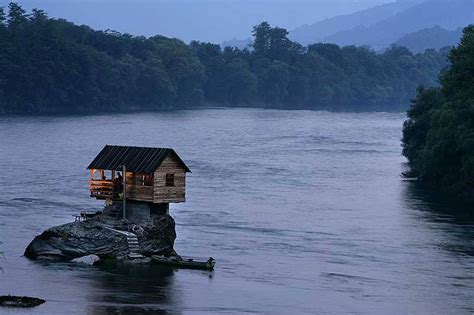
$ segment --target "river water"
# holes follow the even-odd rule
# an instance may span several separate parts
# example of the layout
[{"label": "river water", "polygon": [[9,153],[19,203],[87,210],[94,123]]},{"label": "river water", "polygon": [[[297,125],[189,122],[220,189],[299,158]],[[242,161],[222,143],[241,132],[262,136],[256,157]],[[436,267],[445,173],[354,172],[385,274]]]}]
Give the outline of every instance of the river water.
[{"label": "river water", "polygon": [[[157,314],[262,313],[266,314],[363,313],[391,314],[412,313],[466,314],[474,312],[474,219],[470,209],[428,194],[419,184],[401,181],[399,175],[407,166],[401,154],[400,139],[404,115],[389,113],[338,113],[249,109],[208,109],[158,113],[64,117],[0,117],[0,241],[7,260],[0,260],[0,294],[30,295],[47,299],[45,304],[33,310],[0,310],[9,314]],[[187,203],[170,206],[177,225],[176,250],[183,255],[212,256],[218,261],[214,273],[149,266],[92,267],[65,263],[45,263],[30,261],[21,255],[34,236],[51,226],[70,222],[80,210],[101,209],[102,203],[88,197],[88,174],[85,168],[105,144],[137,145],[175,148],[192,170],[187,179]]]}]

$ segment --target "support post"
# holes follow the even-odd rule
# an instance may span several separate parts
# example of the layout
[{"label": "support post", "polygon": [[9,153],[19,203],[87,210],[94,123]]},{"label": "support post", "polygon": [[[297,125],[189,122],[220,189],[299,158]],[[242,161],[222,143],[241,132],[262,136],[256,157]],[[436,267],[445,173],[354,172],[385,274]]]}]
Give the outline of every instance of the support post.
[{"label": "support post", "polygon": [[126,167],[127,166],[123,165],[123,194],[122,192],[123,198],[123,219],[126,219],[126,176]]},{"label": "support post", "polygon": [[90,180],[89,184],[90,192],[90,196],[93,197],[94,189],[94,171],[92,168],[90,171]]}]

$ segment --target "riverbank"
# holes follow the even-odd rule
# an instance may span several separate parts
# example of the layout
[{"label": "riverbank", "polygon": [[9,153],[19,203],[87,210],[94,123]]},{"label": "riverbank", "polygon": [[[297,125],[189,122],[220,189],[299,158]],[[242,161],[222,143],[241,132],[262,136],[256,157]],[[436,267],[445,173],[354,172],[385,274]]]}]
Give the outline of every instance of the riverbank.
[{"label": "riverbank", "polygon": [[177,113],[181,111],[195,111],[218,110],[237,110],[241,109],[258,110],[271,110],[303,112],[316,112],[349,113],[405,113],[407,108],[401,106],[394,110],[390,110],[395,107],[389,105],[384,106],[380,109],[366,110],[360,110],[356,108],[325,108],[316,106],[313,108],[300,108],[296,109],[292,108],[282,108],[277,106],[273,106],[260,103],[248,104],[240,104],[236,106],[230,105],[225,106],[221,104],[211,102],[207,102],[205,105],[197,106],[186,106],[170,109],[157,109],[153,110],[149,108],[139,108],[124,110],[115,110],[91,112],[82,112],[76,113],[72,112],[56,113],[28,113],[0,112],[0,117],[8,118],[9,117],[79,117],[115,115],[139,114],[143,113],[158,114],[163,113],[161,114]]}]

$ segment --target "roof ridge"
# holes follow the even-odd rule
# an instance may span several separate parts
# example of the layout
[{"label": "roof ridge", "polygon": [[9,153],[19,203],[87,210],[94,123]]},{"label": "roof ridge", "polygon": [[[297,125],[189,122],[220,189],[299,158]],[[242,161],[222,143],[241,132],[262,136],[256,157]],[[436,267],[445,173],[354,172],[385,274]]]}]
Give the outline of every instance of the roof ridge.
[{"label": "roof ridge", "polygon": [[114,145],[106,144],[105,147],[122,147],[135,148],[139,148],[156,149],[161,149],[174,150],[173,148],[165,147],[156,147],[144,146],[140,146],[122,145]]}]

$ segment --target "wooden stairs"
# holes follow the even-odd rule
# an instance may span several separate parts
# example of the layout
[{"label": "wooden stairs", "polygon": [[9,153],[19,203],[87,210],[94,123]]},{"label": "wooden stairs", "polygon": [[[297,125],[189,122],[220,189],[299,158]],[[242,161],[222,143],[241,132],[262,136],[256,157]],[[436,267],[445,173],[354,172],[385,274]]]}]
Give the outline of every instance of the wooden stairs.
[{"label": "wooden stairs", "polygon": [[114,229],[111,227],[104,224],[100,225],[105,228],[120,234],[125,235],[127,241],[129,252],[128,257],[131,259],[136,259],[145,258],[145,256],[141,255],[140,252],[139,241],[137,235],[133,233],[127,231],[123,231]]},{"label": "wooden stairs", "polygon": [[144,256],[140,254],[140,251],[138,237],[134,234],[129,232],[125,232],[128,234],[126,235],[129,249],[129,258],[133,259],[140,258],[144,258]]}]

